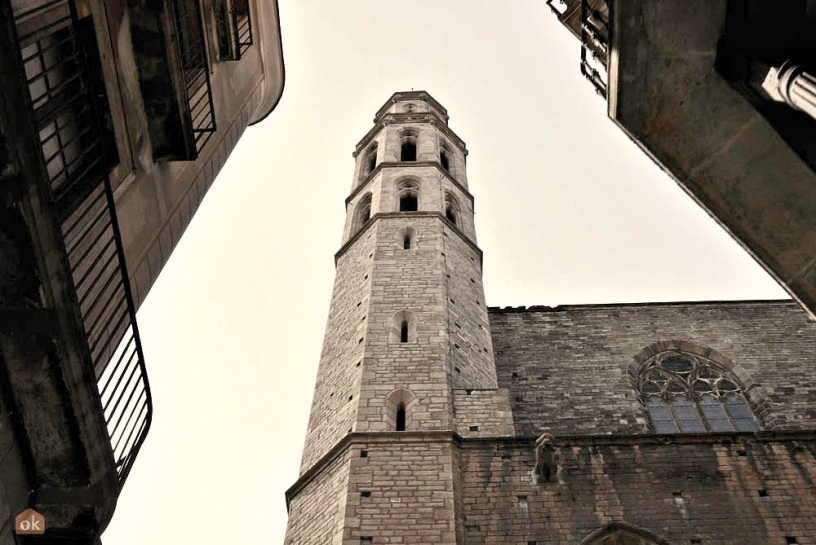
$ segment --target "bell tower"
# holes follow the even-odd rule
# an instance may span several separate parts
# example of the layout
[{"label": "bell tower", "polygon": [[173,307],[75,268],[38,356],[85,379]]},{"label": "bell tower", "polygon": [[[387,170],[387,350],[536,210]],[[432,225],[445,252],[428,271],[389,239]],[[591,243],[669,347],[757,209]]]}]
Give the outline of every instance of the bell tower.
[{"label": "bell tower", "polygon": [[482,255],[475,238],[473,197],[468,191],[465,144],[448,126],[447,110],[425,91],[395,93],[375,115],[374,126],[355,147],[355,168],[341,245],[335,256],[336,276],[299,478],[286,494],[289,513],[286,544],[462,543],[458,451],[463,437],[515,435],[506,392],[498,390],[481,270]]}]

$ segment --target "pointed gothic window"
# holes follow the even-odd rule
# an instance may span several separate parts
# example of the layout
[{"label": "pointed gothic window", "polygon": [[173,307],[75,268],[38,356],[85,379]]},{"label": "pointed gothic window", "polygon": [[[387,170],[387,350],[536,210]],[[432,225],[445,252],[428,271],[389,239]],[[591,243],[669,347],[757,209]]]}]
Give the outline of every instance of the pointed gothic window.
[{"label": "pointed gothic window", "polygon": [[366,157],[366,160],[364,172],[364,178],[371,174],[376,167],[377,163],[377,143],[375,142],[371,147]]},{"label": "pointed gothic window", "polygon": [[440,152],[439,157],[441,166],[445,171],[450,172],[450,159],[451,155],[450,151],[448,147],[445,143],[440,143]]},{"label": "pointed gothic window", "polygon": [[648,411],[655,433],[662,434],[721,432],[754,432],[759,428],[742,389],[736,379],[729,373],[706,358],[677,351],[667,351],[656,355],[646,362],[638,375],[638,387],[641,400]]},{"label": "pointed gothic window", "polygon": [[459,227],[459,207],[458,202],[454,196],[448,191],[445,196],[445,215],[448,220],[455,225]]},{"label": "pointed gothic window", "polygon": [[356,206],[352,229],[352,234],[360,230],[371,218],[371,209],[372,197],[371,193],[367,193]]},{"label": "pointed gothic window", "polygon": [[413,212],[418,211],[419,191],[419,185],[415,182],[409,181],[399,183],[397,190],[399,201],[399,211],[404,212]]}]

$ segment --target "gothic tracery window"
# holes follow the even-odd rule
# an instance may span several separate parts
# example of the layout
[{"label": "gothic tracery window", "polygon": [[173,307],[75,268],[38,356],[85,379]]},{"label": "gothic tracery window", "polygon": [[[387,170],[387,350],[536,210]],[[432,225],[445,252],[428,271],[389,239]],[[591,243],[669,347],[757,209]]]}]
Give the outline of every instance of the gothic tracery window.
[{"label": "gothic tracery window", "polygon": [[647,410],[656,433],[663,434],[718,432],[753,432],[759,429],[742,389],[734,377],[712,362],[700,356],[674,351],[654,355],[642,368],[638,377],[638,388],[641,399]]}]

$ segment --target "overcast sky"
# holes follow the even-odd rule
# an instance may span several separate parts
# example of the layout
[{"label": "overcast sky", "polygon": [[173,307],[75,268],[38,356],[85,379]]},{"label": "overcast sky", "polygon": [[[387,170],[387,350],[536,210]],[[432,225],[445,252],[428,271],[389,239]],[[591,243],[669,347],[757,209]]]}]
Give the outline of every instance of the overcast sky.
[{"label": "overcast sky", "polygon": [[539,0],[416,0],[279,0],[287,78],[283,98],[275,111],[260,125],[248,129],[215,182],[138,315],[154,402],[153,426],[119,500],[116,514],[103,539],[104,545],[282,543],[286,524],[284,491],[296,481],[334,275],[333,255],[340,248],[345,198],[351,190],[354,146],[371,127],[375,111],[396,91],[425,89],[449,110],[451,128],[467,143],[470,192],[475,196],[477,237],[484,254],[484,284],[488,306],[551,305],[577,303],[784,298],[785,292],[605,116],[605,103],[579,73],[579,44]]}]

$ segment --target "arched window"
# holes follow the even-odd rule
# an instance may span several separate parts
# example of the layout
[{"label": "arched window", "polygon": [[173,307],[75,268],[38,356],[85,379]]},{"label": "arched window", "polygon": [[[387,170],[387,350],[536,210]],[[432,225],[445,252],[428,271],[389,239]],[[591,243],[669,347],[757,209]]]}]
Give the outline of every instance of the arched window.
[{"label": "arched window", "polygon": [[360,200],[356,207],[353,223],[353,233],[361,229],[371,218],[371,211],[372,197],[371,193],[368,193]]},{"label": "arched window", "polygon": [[417,160],[417,132],[410,130],[405,130],[401,136],[401,144],[400,161],[405,162],[412,162]]},{"label": "arched window", "polygon": [[414,418],[414,414],[417,403],[417,397],[409,390],[403,389],[399,389],[391,392],[385,399],[385,413],[386,429],[390,431],[409,431],[418,428]]},{"label": "arched window", "polygon": [[449,149],[446,144],[442,143],[440,146],[439,159],[440,157],[440,164],[444,170],[450,172],[450,160],[451,154]]},{"label": "arched window", "polygon": [[398,247],[407,250],[414,248],[416,244],[416,230],[412,227],[403,227],[397,231],[397,241]]},{"label": "arched window", "polygon": [[448,220],[455,225],[459,227],[459,206],[458,202],[454,196],[448,191],[445,196],[445,215]]},{"label": "arched window", "polygon": [[649,531],[624,522],[612,522],[596,530],[582,540],[579,545],[668,545],[668,542],[655,534]]},{"label": "arched window", "polygon": [[754,432],[759,428],[740,385],[734,377],[724,369],[705,357],[674,350],[669,350],[657,354],[648,359],[641,368],[637,378],[637,384],[641,400],[648,411],[655,433],[662,434],[721,432]]},{"label": "arched window", "polygon": [[412,311],[404,310],[395,313],[392,318],[391,335],[390,333],[391,342],[400,343],[411,343],[415,341],[417,337],[416,316]]},{"label": "arched window", "polygon": [[399,183],[397,191],[399,202],[399,211],[404,212],[413,212],[418,211],[419,190],[419,186],[416,182],[410,181]]},{"label": "arched window", "polygon": [[372,173],[376,167],[377,163],[377,144],[375,141],[370,148],[366,156],[365,161],[363,173],[363,178],[365,178]]}]

